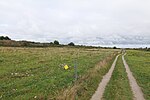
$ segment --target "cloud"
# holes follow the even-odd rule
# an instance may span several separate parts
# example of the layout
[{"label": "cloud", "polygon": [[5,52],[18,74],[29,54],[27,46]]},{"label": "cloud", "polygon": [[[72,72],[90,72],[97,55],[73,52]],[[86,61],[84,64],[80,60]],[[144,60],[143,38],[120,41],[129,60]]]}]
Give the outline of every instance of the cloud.
[{"label": "cloud", "polygon": [[150,29],[149,31],[150,23],[150,6],[149,8],[150,1],[148,0],[90,0],[32,0],[0,0],[0,35],[7,35],[14,39],[19,40],[28,40],[46,42],[52,41],[56,39],[60,40],[63,43],[67,43],[71,41],[75,42],[78,44],[92,45],[115,44],[150,44],[149,39],[150,41]]}]

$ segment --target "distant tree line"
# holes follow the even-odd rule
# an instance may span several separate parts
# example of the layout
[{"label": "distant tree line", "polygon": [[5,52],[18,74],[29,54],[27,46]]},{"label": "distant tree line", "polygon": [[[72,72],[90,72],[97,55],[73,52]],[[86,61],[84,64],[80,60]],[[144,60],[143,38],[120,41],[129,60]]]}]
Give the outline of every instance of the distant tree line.
[{"label": "distant tree line", "polygon": [[[66,45],[60,44],[58,40],[54,40],[53,42],[45,43],[36,42],[26,41],[18,41],[12,40],[7,36],[0,36],[0,46],[16,47],[54,47],[52,46],[56,47],[69,46],[73,46],[79,48],[77,47],[83,48],[81,47],[86,48],[97,48],[112,49],[120,49],[115,46],[111,48],[112,47],[98,47],[90,46],[80,45],[76,45],[72,42],[71,42]],[[147,48],[127,48],[125,49],[130,49],[141,50],[150,51],[150,48],[146,47]]]},{"label": "distant tree line", "polygon": [[[61,45],[58,40],[53,41],[55,42],[50,42],[50,44],[57,45]],[[76,45],[72,42],[71,42],[67,45],[70,46],[74,46]]]},{"label": "distant tree line", "polygon": [[[10,47],[8,46],[13,47],[43,47],[56,46],[54,47],[68,46],[66,45],[60,44],[58,40],[54,40],[53,42],[47,43],[34,42],[28,41],[24,40],[26,41],[18,41],[12,40],[7,36],[0,36],[0,41],[1,39],[0,44],[0,46],[6,46]],[[67,45],[70,46],[74,46],[76,45],[72,42],[71,42]]]},{"label": "distant tree line", "polygon": [[12,40],[7,36],[0,36],[0,40]]}]

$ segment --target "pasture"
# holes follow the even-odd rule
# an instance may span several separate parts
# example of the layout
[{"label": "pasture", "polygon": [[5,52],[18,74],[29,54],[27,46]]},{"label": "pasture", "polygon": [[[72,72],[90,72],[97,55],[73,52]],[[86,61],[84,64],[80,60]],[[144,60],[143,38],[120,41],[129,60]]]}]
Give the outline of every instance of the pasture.
[{"label": "pasture", "polygon": [[[92,95],[96,89],[99,82],[103,75],[108,71],[112,61],[116,54],[119,50],[109,49],[94,49],[82,48],[60,47],[38,48],[4,47],[0,47],[0,99],[5,100],[5,99],[10,100],[18,100],[23,99],[21,100],[34,99],[52,99],[63,98],[64,92],[65,91],[70,89],[74,86],[75,82],[74,77],[74,66],[76,63],[77,67],[78,79],[76,83],[83,87],[77,88],[80,90],[85,86],[86,83],[87,86],[85,89],[84,94],[80,93],[82,91],[77,91],[77,97],[83,99],[89,99]],[[64,70],[63,66],[66,64],[69,66],[69,70]],[[90,84],[94,84],[95,85],[90,88]],[[101,67],[97,67],[97,64],[100,64]],[[104,61],[105,58],[105,63],[98,63]],[[91,94],[88,97],[87,94]],[[106,59],[106,58],[110,58],[112,59]],[[80,83],[85,83],[81,85]],[[85,78],[86,75],[86,80]]]}]

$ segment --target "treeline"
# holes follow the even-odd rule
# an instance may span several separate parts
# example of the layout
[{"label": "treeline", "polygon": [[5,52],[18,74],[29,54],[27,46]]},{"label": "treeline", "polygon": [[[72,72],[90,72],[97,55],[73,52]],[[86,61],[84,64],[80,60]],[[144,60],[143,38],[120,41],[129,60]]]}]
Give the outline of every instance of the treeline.
[{"label": "treeline", "polygon": [[[46,47],[53,46],[57,47],[66,46],[68,45],[59,44],[59,42],[53,41],[55,42],[45,43],[36,42],[26,41],[21,41],[7,40],[0,40],[0,46],[14,47]],[[73,43],[69,43],[68,46],[75,46],[75,44]]]},{"label": "treeline", "polygon": [[145,48],[139,47],[141,48],[126,48],[126,50],[139,50],[146,51],[150,51],[150,48],[146,47]]},{"label": "treeline", "polygon": [[[11,40],[10,38],[8,39],[4,39],[2,40],[1,38],[0,42],[0,46],[7,47],[69,47],[67,46],[72,47],[79,48],[77,47],[84,48],[103,48],[101,47],[90,46],[80,45],[76,45],[72,42],[68,43],[67,45],[61,44],[60,44],[58,40],[52,41],[54,42],[44,43],[37,42],[25,41],[19,41]],[[104,47],[105,49],[109,49],[109,47]]]},{"label": "treeline", "polygon": [[60,44],[58,40],[52,41],[54,42],[46,43],[35,42],[27,41],[18,41],[12,40],[7,36],[0,36],[0,46],[16,47],[45,47],[54,46],[58,47],[65,46],[74,46],[76,45],[72,42],[71,42],[67,45]]},{"label": "treeline", "polygon": [[35,42],[27,41],[18,41],[12,40],[7,36],[0,36],[1,37],[0,42],[0,46],[9,47],[62,47],[66,46],[78,48],[78,47],[83,48],[97,48],[112,49],[119,49],[116,47],[112,47],[114,48],[108,47],[99,47],[101,46],[97,47],[93,46],[80,45],[76,45],[72,42],[71,42],[67,44],[68,45],[60,44],[58,40],[52,41],[54,42],[46,43]]},{"label": "treeline", "polygon": [[[111,47],[101,47],[99,46],[100,47],[90,46],[80,45],[76,45],[72,42],[71,42],[66,45],[62,44],[60,44],[58,40],[52,41],[54,42],[44,43],[37,42],[27,41],[20,41],[10,40],[12,39],[7,36],[0,36],[0,46],[9,47],[62,47],[67,46],[71,47],[75,47],[79,48],[77,47],[84,48],[97,48],[112,49],[121,49],[116,47],[117,46]],[[150,48],[146,47],[147,48],[125,48],[127,49],[142,50],[150,51]]]},{"label": "treeline", "polygon": [[144,48],[135,48],[135,50],[141,50],[144,51],[142,50],[146,51],[150,51],[150,48],[146,47]]}]

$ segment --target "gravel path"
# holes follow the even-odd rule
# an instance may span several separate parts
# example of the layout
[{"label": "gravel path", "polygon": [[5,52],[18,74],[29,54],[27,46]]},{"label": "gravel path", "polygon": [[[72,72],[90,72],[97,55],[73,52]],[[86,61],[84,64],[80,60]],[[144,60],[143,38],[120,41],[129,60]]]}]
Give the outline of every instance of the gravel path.
[{"label": "gravel path", "polygon": [[117,60],[119,55],[115,58],[115,59],[108,73],[104,76],[103,77],[103,78],[98,87],[96,92],[95,93],[92,97],[91,100],[101,100],[102,97],[106,86],[110,79],[112,75],[112,73],[115,67],[116,63]]},{"label": "gravel path", "polygon": [[124,54],[122,57],[122,58],[124,65],[125,66],[128,77],[130,85],[134,95],[134,100],[145,100],[143,96],[143,94],[140,87],[138,85],[135,79],[132,74],[132,73],[129,68],[129,67],[124,58]]}]

